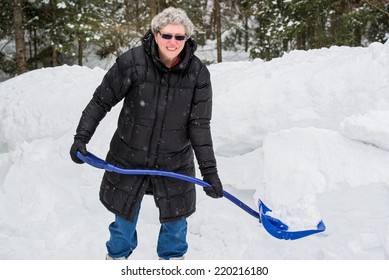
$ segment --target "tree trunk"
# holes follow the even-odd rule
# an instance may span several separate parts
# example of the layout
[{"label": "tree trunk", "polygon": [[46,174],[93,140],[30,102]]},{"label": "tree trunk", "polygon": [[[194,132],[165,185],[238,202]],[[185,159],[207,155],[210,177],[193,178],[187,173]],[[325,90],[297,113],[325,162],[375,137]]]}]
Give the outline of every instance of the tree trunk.
[{"label": "tree trunk", "polygon": [[150,6],[151,18],[152,18],[156,15],[158,14],[158,5],[159,3],[158,2],[160,1],[156,0],[150,0]]},{"label": "tree trunk", "polygon": [[244,14],[245,26],[244,24],[245,30],[244,40],[245,46],[245,52],[248,52],[249,46],[249,29],[248,25],[249,13],[246,11]]},{"label": "tree trunk", "polygon": [[53,29],[52,30],[52,38],[53,43],[52,47],[51,62],[52,67],[54,67],[58,66],[58,49],[57,51],[58,43],[58,28],[56,23],[57,19],[57,13],[56,15],[57,9],[57,5],[56,7],[57,1],[58,0],[52,0],[48,3],[50,3],[50,10],[52,25]]},{"label": "tree trunk", "polygon": [[83,66],[83,43],[81,39],[79,37],[78,42],[78,62],[79,66]]},{"label": "tree trunk", "polygon": [[[84,44],[83,36],[82,32],[77,32],[77,54],[78,64],[79,66],[83,66],[83,56]],[[78,13],[81,14],[83,13],[83,8],[85,4],[85,1],[81,0],[79,0],[78,3],[77,8],[76,8]]]},{"label": "tree trunk", "polygon": [[220,8],[220,4],[219,0],[215,0],[214,4],[215,6],[215,16],[216,30],[217,48],[217,61],[218,63],[222,62],[222,49],[221,30],[221,25]]},{"label": "tree trunk", "polygon": [[25,37],[25,31],[23,25],[23,15],[21,3],[21,0],[14,0],[13,20],[15,32],[16,55],[16,60],[17,74],[21,74],[27,72],[26,53],[25,40],[24,35]]},{"label": "tree trunk", "polygon": [[34,53],[33,58],[34,56],[34,61],[35,69],[38,69],[38,62],[37,57],[38,53],[37,38],[37,30],[35,26],[33,30],[34,38],[33,36],[34,40],[33,38],[34,46]]}]

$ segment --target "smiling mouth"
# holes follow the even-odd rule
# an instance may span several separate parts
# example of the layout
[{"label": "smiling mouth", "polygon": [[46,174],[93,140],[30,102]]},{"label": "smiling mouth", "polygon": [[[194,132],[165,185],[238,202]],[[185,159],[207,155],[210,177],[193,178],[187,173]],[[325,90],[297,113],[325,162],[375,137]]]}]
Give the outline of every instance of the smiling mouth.
[{"label": "smiling mouth", "polygon": [[167,47],[166,49],[169,51],[176,51],[178,49],[176,48],[171,48]]}]

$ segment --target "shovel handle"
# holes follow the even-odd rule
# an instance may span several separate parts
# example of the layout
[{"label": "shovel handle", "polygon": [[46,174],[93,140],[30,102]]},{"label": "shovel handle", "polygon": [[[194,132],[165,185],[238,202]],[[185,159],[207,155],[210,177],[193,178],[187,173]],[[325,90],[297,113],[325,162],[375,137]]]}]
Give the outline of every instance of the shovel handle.
[{"label": "shovel handle", "polygon": [[[212,186],[210,184],[200,179],[174,172],[168,171],[149,169],[126,169],[118,167],[112,164],[105,161],[89,152],[86,156],[77,151],[77,157],[88,164],[94,167],[99,169],[103,169],[109,172],[113,172],[128,175],[143,175],[160,176],[169,177],[186,181],[199,185],[205,188]],[[238,206],[249,214],[258,219],[260,218],[260,214],[256,211],[251,208],[240,200],[228,192],[223,189],[223,196]]]}]

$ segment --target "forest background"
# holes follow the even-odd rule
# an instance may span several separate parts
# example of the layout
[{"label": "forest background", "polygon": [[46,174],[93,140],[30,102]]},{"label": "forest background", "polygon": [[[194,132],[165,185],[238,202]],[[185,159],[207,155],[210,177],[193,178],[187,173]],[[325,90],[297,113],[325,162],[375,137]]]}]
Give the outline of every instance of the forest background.
[{"label": "forest background", "polygon": [[389,0],[312,0],[308,1],[296,0],[240,0],[178,0],[174,1],[166,0],[0,0],[0,74],[8,78],[34,69],[62,65],[82,65],[86,55],[90,54],[91,50],[102,59],[112,55],[117,56],[129,48],[140,44],[140,40],[149,28],[152,17],[168,6],[178,7],[184,9],[196,27],[193,37],[201,47],[211,40],[216,42],[217,56],[216,61],[204,61],[208,64],[222,62],[222,52],[227,50],[248,52],[250,59],[259,58],[266,60],[282,56],[283,53],[298,49],[305,50],[339,45],[354,46],[366,46],[373,42],[385,42],[389,36]]}]

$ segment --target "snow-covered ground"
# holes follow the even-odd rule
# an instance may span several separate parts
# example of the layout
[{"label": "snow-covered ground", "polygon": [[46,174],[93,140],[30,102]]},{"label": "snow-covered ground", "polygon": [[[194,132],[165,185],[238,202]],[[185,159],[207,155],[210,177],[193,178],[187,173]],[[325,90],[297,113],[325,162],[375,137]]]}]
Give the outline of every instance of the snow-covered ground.
[{"label": "snow-covered ground", "polygon": [[[186,258],[190,260],[205,259],[339,260],[370,260],[389,259],[389,44],[372,43],[368,48],[337,47],[306,51],[294,51],[269,62],[259,60],[226,62],[210,66],[214,91],[214,113],[212,129],[220,176],[226,189],[256,210],[259,197],[273,210],[272,215],[287,223],[294,230],[313,228],[322,218],[328,229],[323,233],[293,241],[278,240],[269,235],[256,220],[226,199],[215,200],[208,197],[198,188],[197,212],[189,218],[189,250]],[[6,81],[0,84],[0,259],[103,259],[106,253],[105,242],[109,236],[107,227],[114,217],[97,200],[102,171],[86,165],[76,165],[70,160],[69,151],[80,115],[106,71],[99,68],[61,66],[33,71]],[[151,197],[145,197],[138,225],[139,245],[131,259],[156,259],[155,247],[159,229],[158,214]],[[105,157],[121,106],[117,105],[101,123],[87,148],[96,155]]]}]

